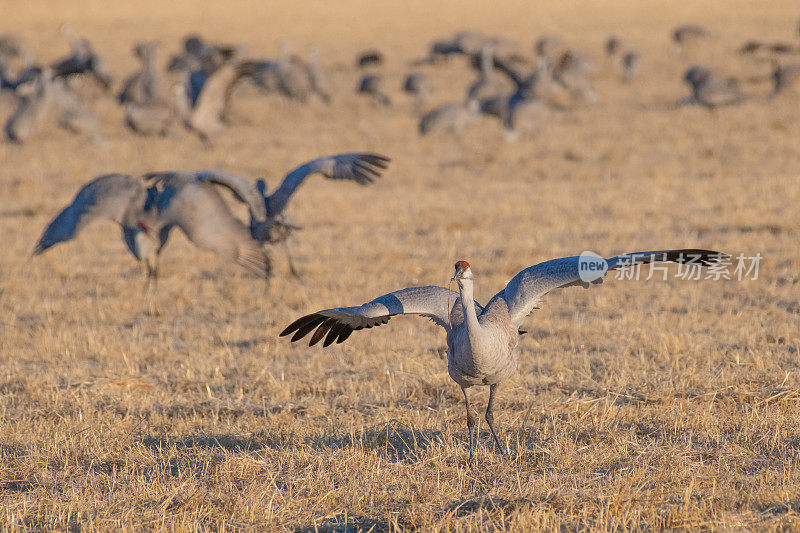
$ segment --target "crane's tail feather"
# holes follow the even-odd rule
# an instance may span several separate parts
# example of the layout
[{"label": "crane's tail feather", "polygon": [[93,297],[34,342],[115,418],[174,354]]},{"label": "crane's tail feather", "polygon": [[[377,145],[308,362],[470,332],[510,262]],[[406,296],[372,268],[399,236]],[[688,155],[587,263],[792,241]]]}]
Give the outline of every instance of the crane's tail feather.
[{"label": "crane's tail feather", "polygon": [[243,244],[238,246],[236,252],[236,263],[259,277],[267,279],[271,277],[272,271],[271,262],[266,252],[257,242],[253,241],[252,243]]},{"label": "crane's tail feather", "polygon": [[40,239],[36,244],[31,253],[31,256],[36,256],[42,253],[52,245],[46,244],[44,243],[43,239]]}]

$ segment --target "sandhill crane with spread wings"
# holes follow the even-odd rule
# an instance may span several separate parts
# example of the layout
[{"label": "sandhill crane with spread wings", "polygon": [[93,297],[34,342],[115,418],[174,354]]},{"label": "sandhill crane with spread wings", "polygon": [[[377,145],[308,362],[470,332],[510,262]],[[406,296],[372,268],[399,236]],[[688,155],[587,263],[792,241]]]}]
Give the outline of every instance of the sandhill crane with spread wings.
[{"label": "sandhill crane with spread wings", "polygon": [[[344,154],[335,156],[318,158],[299,167],[287,175],[280,187],[269,196],[264,195],[264,186],[254,185],[243,178],[225,174],[206,172],[165,172],[148,174],[140,178],[122,174],[112,174],[98,177],[81,188],[72,202],[51,221],[36,244],[33,254],[37,255],[55,245],[72,239],[93,220],[112,220],[121,226],[123,240],[132,254],[143,266],[147,279],[146,288],[151,313],[155,313],[155,296],[158,273],[158,258],[167,241],[171,230],[177,226],[198,248],[209,250],[263,278],[270,278],[271,263],[263,244],[276,242],[285,208],[292,195],[308,176],[318,172],[331,179],[351,180],[363,185],[371,183],[388,161],[385,157],[369,154]],[[251,219],[249,227],[233,214],[216,186],[228,188],[236,198],[248,205]]]},{"label": "sandhill crane with spread wings", "polygon": [[479,76],[469,87],[467,91],[467,101],[473,100],[478,101],[487,98],[493,97],[508,91],[507,84],[495,70],[494,65],[493,47],[487,43],[481,48],[479,63]]},{"label": "sandhill crane with spread wings", "polygon": [[253,75],[260,67],[259,62],[232,58],[220,66],[211,75],[206,75],[202,72],[183,72],[184,79],[182,84],[174,86],[177,110],[187,128],[197,133],[204,142],[209,142],[211,136],[225,129],[224,119],[235,86],[242,78]]},{"label": "sandhill crane with spread wings", "polygon": [[[223,186],[229,189],[237,200],[247,205],[250,217],[249,227],[252,238],[262,243],[274,245],[282,244],[285,251],[291,272],[295,277],[299,277],[289,250],[288,239],[293,231],[301,229],[288,221],[285,211],[290,199],[309,176],[320,174],[329,179],[353,181],[360,185],[368,185],[381,176],[381,171],[387,167],[389,159],[382,155],[363,153],[348,153],[314,159],[294,169],[285,176],[279,187],[270,194],[266,192],[267,185],[263,179],[252,182],[246,178],[226,173],[210,172],[200,172],[168,173],[172,175],[180,175],[184,179],[191,179]],[[149,174],[149,178],[158,177],[158,174]]]},{"label": "sandhill crane with spread wings", "polygon": [[[392,316],[413,313],[429,318],[446,330],[448,369],[450,377],[460,386],[465,397],[469,435],[470,461],[474,460],[477,435],[476,417],[471,408],[469,390],[472,386],[489,386],[490,393],[485,416],[496,446],[502,454],[503,450],[494,425],[493,404],[498,386],[512,375],[517,366],[516,348],[524,319],[539,306],[543,297],[553,289],[579,285],[588,287],[587,278],[593,283],[601,283],[603,278],[582,276],[580,268],[584,256],[574,256],[547,261],[522,270],[483,307],[473,299],[473,273],[467,261],[457,261],[453,278],[458,283],[458,292],[436,286],[407,288],[384,295],[360,306],[327,309],[301,317],[288,326],[280,335],[285,336],[293,334],[291,341],[296,341],[313,332],[309,345],[323,341],[323,346],[345,341],[354,331],[386,324]],[[708,266],[727,257],[715,251],[689,249],[645,252],[621,255],[605,260],[606,271],[634,265],[661,262],[693,263]]]},{"label": "sandhill crane with spread wings", "polygon": [[173,227],[179,227],[193,244],[201,248],[213,251],[264,278],[268,277],[271,271],[269,259],[258,241],[251,238],[248,228],[233,215],[222,197],[212,184],[177,179],[163,179],[154,184],[125,174],[113,174],[98,177],[81,188],[71,204],[65,208],[50,222],[32,252],[37,256],[54,245],[73,239],[87,225],[96,220],[112,220],[121,226],[123,240],[131,253],[142,265],[146,275],[146,293],[151,314],[156,314],[155,295],[158,276],[158,259]]},{"label": "sandhill crane with spread wings", "polygon": [[113,81],[113,77],[105,61],[97,54],[89,40],[80,36],[68,25],[62,25],[61,31],[69,39],[71,51],[69,56],[55,62],[50,65],[54,78],[66,78],[77,75],[91,75],[103,89],[110,90]]},{"label": "sandhill crane with spread wings", "polygon": [[550,107],[563,107],[567,102],[567,92],[563,86],[553,79],[551,71],[546,60],[542,59],[538,62],[537,68],[530,75],[524,75],[505,61],[495,58],[493,67],[505,75],[516,85],[516,90],[509,95],[502,95],[482,100],[480,108],[482,113],[495,116],[501,119],[504,129],[504,137],[508,140],[516,138],[518,132],[531,132],[536,130],[539,125],[546,122]]}]

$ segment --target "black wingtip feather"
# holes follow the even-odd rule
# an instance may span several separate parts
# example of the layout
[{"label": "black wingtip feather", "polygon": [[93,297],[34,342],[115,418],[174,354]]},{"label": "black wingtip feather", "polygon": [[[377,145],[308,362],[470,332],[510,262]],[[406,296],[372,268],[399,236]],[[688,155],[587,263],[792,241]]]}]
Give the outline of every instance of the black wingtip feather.
[{"label": "black wingtip feather", "polygon": [[354,331],[353,328],[348,326],[340,333],[337,340],[336,339],[337,344],[340,344],[346,340],[352,333]]},{"label": "black wingtip feather", "polygon": [[297,319],[287,326],[279,335],[281,337],[286,336],[290,334],[298,329],[311,320],[317,317],[322,316],[316,313],[306,315]]},{"label": "black wingtip feather", "polygon": [[373,154],[369,153],[367,154],[360,154],[358,160],[365,163],[384,169],[387,168],[388,164],[391,160],[390,158],[379,154]]},{"label": "black wingtip feather", "polygon": [[704,266],[709,266],[729,259],[730,255],[717,251],[701,249],[677,249],[649,254],[635,254],[632,258],[633,264],[647,264],[653,262],[694,263]]},{"label": "black wingtip feather", "polygon": [[342,331],[343,331],[348,327],[344,324],[336,323],[331,327],[323,343],[323,348],[328,346],[334,342],[338,337]]},{"label": "black wingtip feather", "polygon": [[356,174],[362,176],[369,178],[371,174],[375,176],[380,176],[380,174],[367,163],[363,161],[357,160],[354,164]]},{"label": "black wingtip feather", "polygon": [[40,240],[35,246],[31,252],[31,256],[35,256],[39,255],[45,251],[45,250],[49,247],[44,245]]},{"label": "black wingtip feather", "polygon": [[730,258],[730,255],[716,251],[701,249],[681,249],[667,252],[667,260],[678,263],[695,262],[705,266],[724,261]]},{"label": "black wingtip feather", "polygon": [[292,338],[291,337],[291,342],[294,342],[304,337],[320,324],[326,317],[318,316],[306,323],[299,327]]},{"label": "black wingtip feather", "polygon": [[309,342],[309,346],[313,346],[319,342],[335,324],[334,319],[328,318],[322,322],[312,336]]},{"label": "black wingtip feather", "polygon": [[363,154],[362,159],[368,163],[381,168],[386,168],[391,159],[385,156],[377,154]]}]

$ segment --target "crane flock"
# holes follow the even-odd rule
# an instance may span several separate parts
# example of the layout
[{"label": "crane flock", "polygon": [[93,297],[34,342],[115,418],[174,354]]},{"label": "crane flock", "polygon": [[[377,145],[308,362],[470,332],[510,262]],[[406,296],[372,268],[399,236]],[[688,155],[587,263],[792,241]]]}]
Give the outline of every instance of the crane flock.
[{"label": "crane flock", "polygon": [[[394,88],[413,99],[419,134],[459,134],[479,116],[496,119],[508,141],[545,128],[554,113],[602,103],[603,97],[594,86],[599,74],[614,74],[625,86],[637,82],[647,60],[629,41],[613,34],[603,43],[604,65],[585,52],[569,46],[557,35],[543,35],[534,41],[531,56],[518,41],[469,30],[432,42],[426,55],[415,61],[402,79],[390,84],[384,71],[385,55],[375,48],[358,53],[355,70],[326,63],[319,47],[311,48],[307,60],[292,52],[289,42],[282,43],[275,57],[257,57],[244,45],[212,42],[195,33],[185,36],[181,51],[169,57],[165,69],[159,69],[158,53],[161,46],[158,42],[138,42],[131,49],[140,67],[123,79],[116,99],[124,109],[124,124],[135,133],[146,136],[176,136],[182,127],[209,145],[232,125],[229,109],[237,87],[246,80],[265,94],[275,94],[301,105],[316,100],[328,106],[341,105],[336,96],[347,85],[342,76],[356,77],[350,87],[385,113],[400,109]],[[5,121],[6,140],[13,142],[28,142],[50,123],[103,142],[99,120],[70,81],[81,76],[90,78],[102,91],[111,91],[115,80],[106,62],[90,41],[67,26],[61,28],[69,44],[69,54],[49,63],[38,62],[16,34],[0,34],[0,91],[11,93],[16,100],[16,109]],[[738,53],[769,64],[769,76],[734,76],[718,67],[690,63],[682,76],[690,94],[677,100],[679,105],[700,105],[711,109],[739,104],[748,99],[772,100],[779,96],[800,92],[800,62],[791,60],[800,50],[800,42],[765,42],[749,39],[738,48]],[[464,90],[463,99],[437,99],[436,67],[459,57],[466,58],[465,66],[477,73]],[[695,23],[677,26],[669,35],[676,55],[684,64],[693,52],[716,39],[713,32]],[[773,87],[767,95],[746,91],[745,82],[767,80]]]}]

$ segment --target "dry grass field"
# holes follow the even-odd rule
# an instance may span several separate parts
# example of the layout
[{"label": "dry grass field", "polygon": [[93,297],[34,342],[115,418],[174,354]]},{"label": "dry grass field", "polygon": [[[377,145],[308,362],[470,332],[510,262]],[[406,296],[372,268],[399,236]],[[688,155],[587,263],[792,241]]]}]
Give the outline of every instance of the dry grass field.
[{"label": "dry grass field", "polygon": [[[508,530],[800,530],[800,97],[765,102],[768,83],[744,83],[749,102],[715,111],[670,105],[687,94],[681,75],[695,61],[744,78],[765,74],[769,65],[734,53],[745,39],[795,40],[800,10],[795,2],[505,1],[194,2],[141,0],[120,5],[94,0],[32,2],[4,0],[0,31],[19,31],[43,61],[68,51],[58,24],[68,22],[106,56],[118,80],[136,67],[129,48],[136,39],[160,39],[163,60],[189,31],[201,31],[211,39],[247,43],[254,55],[272,57],[283,40],[304,56],[316,44],[338,78],[335,103],[299,105],[243,87],[234,95],[230,129],[208,148],[189,133],[165,139],[137,137],[122,126],[123,110],[88,83],[84,88],[101,120],[108,146],[53,128],[21,146],[0,142],[0,529],[5,530]],[[455,260],[467,259],[475,271],[477,298],[484,303],[520,269],[546,259],[593,250],[603,254],[685,246],[764,255],[757,281],[614,280],[592,289],[555,291],[526,323],[517,374],[500,389],[496,417],[510,456],[495,454],[483,423],[477,465],[468,465],[463,396],[447,375],[443,331],[424,319],[400,318],[326,350],[276,337],[296,317],[326,307],[357,304],[407,285],[447,284]],[[302,282],[292,278],[280,249],[275,251],[276,276],[269,285],[176,237],[163,256],[159,317],[147,315],[141,273],[110,222],[89,227],[78,239],[32,259],[29,254],[41,230],[84,182],[101,173],[213,168],[265,179],[274,186],[287,170],[315,156],[354,150],[373,151],[393,158],[385,177],[371,188],[313,178],[292,200],[290,218],[302,227],[293,244]],[[641,51],[642,76],[628,87],[603,69],[595,82],[600,101],[558,112],[534,136],[507,143],[496,121],[480,118],[459,137],[418,137],[414,107],[398,88],[410,61],[424,54],[431,39],[473,28],[518,39],[529,51],[537,34],[556,33],[603,65],[602,44],[613,32]],[[384,50],[393,108],[378,108],[355,95],[354,52],[373,46]],[[434,103],[461,97],[473,74],[457,59],[423,69],[435,82]],[[706,47],[683,59],[670,50],[669,29],[688,21],[706,24],[715,34]],[[13,100],[0,95],[1,118],[12,112]],[[476,396],[483,409],[489,391]]]}]

